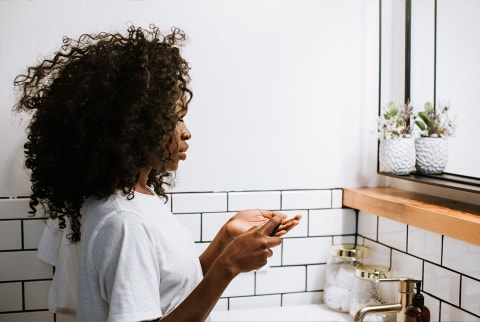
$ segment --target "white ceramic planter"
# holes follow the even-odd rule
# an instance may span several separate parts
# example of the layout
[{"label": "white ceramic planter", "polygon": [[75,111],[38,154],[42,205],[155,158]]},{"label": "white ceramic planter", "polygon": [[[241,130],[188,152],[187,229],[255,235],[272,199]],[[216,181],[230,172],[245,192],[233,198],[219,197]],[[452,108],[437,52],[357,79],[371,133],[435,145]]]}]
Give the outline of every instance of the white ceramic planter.
[{"label": "white ceramic planter", "polygon": [[443,138],[436,138],[423,137],[415,139],[416,161],[416,169],[419,173],[426,174],[439,174],[443,172],[447,164],[448,160],[448,140]]},{"label": "white ceramic planter", "polygon": [[415,168],[415,140],[412,138],[395,138],[391,139],[380,140],[379,162],[380,171],[397,175],[409,175]]}]

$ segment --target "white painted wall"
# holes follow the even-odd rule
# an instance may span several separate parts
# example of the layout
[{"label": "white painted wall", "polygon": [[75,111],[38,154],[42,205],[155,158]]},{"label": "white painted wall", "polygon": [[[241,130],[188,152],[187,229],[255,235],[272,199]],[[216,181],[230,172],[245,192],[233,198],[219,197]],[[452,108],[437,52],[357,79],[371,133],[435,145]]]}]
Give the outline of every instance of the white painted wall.
[{"label": "white painted wall", "polygon": [[13,79],[26,68],[57,49],[64,35],[76,37],[83,33],[124,30],[128,21],[143,27],[153,22],[163,29],[177,26],[185,30],[190,39],[183,53],[193,67],[191,73],[194,98],[186,121],[193,135],[187,161],[179,167],[176,191],[200,191],[325,188],[376,184],[376,152],[375,121],[378,105],[378,0],[332,0],[322,1],[300,0],[173,0],[113,1],[13,0],[0,2],[0,136],[2,140],[0,150],[0,196],[7,197],[29,194],[28,178],[23,168],[23,152],[24,130],[19,117],[12,115],[11,108],[14,102]]}]

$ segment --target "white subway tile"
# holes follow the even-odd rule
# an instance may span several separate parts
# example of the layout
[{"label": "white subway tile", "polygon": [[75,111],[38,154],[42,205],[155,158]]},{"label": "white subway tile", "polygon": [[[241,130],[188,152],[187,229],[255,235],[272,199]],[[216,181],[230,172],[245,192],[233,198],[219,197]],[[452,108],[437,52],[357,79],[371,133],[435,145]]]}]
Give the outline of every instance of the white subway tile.
[{"label": "white subway tile", "polygon": [[25,282],[25,310],[32,310],[47,309],[48,295],[49,289],[51,282],[50,280],[46,281]]},{"label": "white subway tile", "polygon": [[29,208],[29,198],[11,198],[9,199],[0,199],[0,219],[14,219],[27,218],[31,215],[28,214]]},{"label": "white subway tile", "polygon": [[460,285],[460,275],[444,268],[424,261],[424,285],[423,287],[425,291],[438,297],[443,300],[458,306],[459,305]]},{"label": "white subway tile", "polygon": [[173,213],[186,213],[209,212],[223,212],[227,211],[227,193],[179,193],[177,194],[173,194],[171,200]]},{"label": "white subway tile", "polygon": [[477,279],[480,279],[480,246],[458,240],[446,236],[444,237],[443,252],[443,266],[444,266],[471,276]]},{"label": "white subway tile", "polygon": [[332,189],[332,208],[342,208],[343,206],[343,189]]},{"label": "white subway tile", "polygon": [[178,214],[174,216],[190,231],[190,232],[192,236],[195,241],[201,241],[201,215],[199,214]]},{"label": "white subway tile", "polygon": [[480,315],[480,282],[464,276],[462,277],[461,300],[461,307],[464,309],[477,315]]},{"label": "white subway tile", "polygon": [[[370,265],[375,265],[387,267],[390,267],[391,259],[391,249],[388,247],[378,243],[365,239],[364,243],[363,245],[369,248],[370,255],[366,257],[361,260],[363,264]],[[418,273],[421,274],[421,265]]]},{"label": "white subway tile", "polygon": [[260,191],[256,192],[232,192],[228,193],[228,211],[238,211],[246,209],[255,209],[276,210],[280,209],[280,196],[281,196],[279,191]]},{"label": "white subway tile", "polygon": [[424,297],[424,305],[429,309],[430,313],[430,321],[440,321],[440,302],[439,300],[432,297],[427,294],[423,293]]},{"label": "white subway tile", "polygon": [[308,304],[318,304],[322,303],[323,299],[323,292],[300,292],[302,293],[297,293],[283,294],[282,297],[282,306],[307,305]]},{"label": "white subway tile", "polygon": [[19,250],[22,248],[21,229],[21,220],[6,220],[4,221],[0,221],[0,250]]},{"label": "white subway tile", "polygon": [[2,268],[0,271],[0,281],[24,280],[52,278],[53,274],[53,270],[51,266],[41,261],[37,258],[37,251],[20,251],[18,252],[0,252],[0,263],[2,263]]},{"label": "white subway tile", "polygon": [[412,226],[408,226],[408,253],[422,258],[441,265],[441,255],[442,235],[422,229]]},{"label": "white subway tile", "polygon": [[45,221],[42,219],[38,220],[24,220],[23,224],[24,236],[24,249],[37,249],[39,242],[45,227]]},{"label": "white subway tile", "polygon": [[306,271],[305,266],[292,266],[288,267],[278,267],[270,268],[267,272],[256,273],[256,290],[255,294],[259,295],[262,294],[269,294],[293,292],[301,292],[305,291],[306,277]]},{"label": "white subway tile", "polygon": [[361,211],[359,211],[358,230],[358,234],[371,239],[376,240],[377,240],[377,224],[378,216],[367,212]]},{"label": "white subway tile", "polygon": [[355,234],[356,230],[356,218],[355,213],[352,209],[348,209],[332,209],[314,210],[310,210],[309,215],[309,235],[312,236],[336,235],[349,234]]},{"label": "white subway tile", "polygon": [[[480,322],[480,318],[476,317],[475,316],[453,306],[448,304],[449,303],[442,302],[441,305],[441,321],[448,322],[460,322],[458,321],[467,322]],[[430,320],[433,321],[435,320]]]},{"label": "white subway tile", "polygon": [[422,278],[422,265],[423,261],[422,260],[407,254],[406,254],[393,250],[392,255],[392,268],[391,266],[393,277],[404,277],[421,280]]},{"label": "white subway tile", "polygon": [[0,314],[0,321],[5,322],[11,322],[15,321],[22,322],[55,322],[54,314],[47,311],[36,311],[32,312],[13,313],[7,314]]},{"label": "white subway tile", "polygon": [[325,274],[326,266],[325,264],[322,264],[318,265],[308,265],[307,268],[307,291],[316,291],[323,290],[324,288]]},{"label": "white subway tile", "polygon": [[204,213],[202,216],[202,241],[212,241],[220,229],[235,213]]},{"label": "white subway tile", "polygon": [[324,263],[327,261],[329,252],[331,247],[331,237],[311,237],[307,238],[301,238],[283,239],[283,265],[315,264],[320,263]]},{"label": "white subway tile", "polygon": [[331,190],[307,190],[303,191],[282,191],[282,210],[295,209],[313,209],[332,208],[332,195]]},{"label": "white subway tile", "polygon": [[[22,310],[22,287],[21,283],[0,283],[0,312],[15,311]],[[2,315],[0,315],[0,322],[2,319]]]},{"label": "white subway tile", "polygon": [[344,236],[333,236],[333,243],[334,245],[339,244],[354,244],[356,240],[355,235],[348,235]]},{"label": "white subway tile", "polygon": [[407,226],[399,222],[388,219],[384,217],[379,217],[378,241],[388,245],[399,250],[406,251]]},{"label": "white subway tile", "polygon": [[243,296],[254,295],[255,283],[255,272],[249,272],[247,273],[242,273],[236,276],[229,285],[226,289],[222,295],[222,297]]},{"label": "white subway tile", "polygon": [[234,298],[229,299],[229,310],[246,309],[262,308],[271,307],[281,307],[281,297],[280,293],[275,295],[250,296]]}]

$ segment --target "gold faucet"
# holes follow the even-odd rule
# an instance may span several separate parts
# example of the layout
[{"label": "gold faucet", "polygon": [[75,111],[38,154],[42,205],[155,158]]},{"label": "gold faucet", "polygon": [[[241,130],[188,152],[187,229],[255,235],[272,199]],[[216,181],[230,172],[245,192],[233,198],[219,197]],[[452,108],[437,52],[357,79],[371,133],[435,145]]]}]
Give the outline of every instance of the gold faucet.
[{"label": "gold faucet", "polygon": [[377,305],[368,306],[358,310],[354,317],[354,321],[358,321],[361,322],[366,316],[370,314],[387,313],[397,313],[397,317],[396,321],[405,321],[405,311],[407,307],[411,304],[414,293],[415,283],[421,281],[408,278],[388,278],[384,279],[378,279],[378,282],[399,282],[398,289],[399,294],[397,303]]}]

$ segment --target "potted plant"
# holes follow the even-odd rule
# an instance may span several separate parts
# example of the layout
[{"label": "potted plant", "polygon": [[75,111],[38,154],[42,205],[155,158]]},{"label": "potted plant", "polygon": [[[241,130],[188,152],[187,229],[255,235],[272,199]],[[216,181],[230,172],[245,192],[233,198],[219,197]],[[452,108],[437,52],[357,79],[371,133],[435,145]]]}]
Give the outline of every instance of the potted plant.
[{"label": "potted plant", "polygon": [[414,140],[411,133],[411,124],[413,116],[413,106],[408,102],[405,104],[398,106],[391,102],[389,102],[382,112],[378,120],[378,137],[380,141],[379,154],[379,167],[381,172],[391,173],[397,175],[406,175],[412,172],[415,166],[415,147]]},{"label": "potted plant", "polygon": [[439,174],[443,172],[448,162],[448,138],[454,136],[455,127],[455,123],[448,115],[449,109],[448,105],[441,106],[437,109],[434,108],[431,102],[426,102],[423,111],[418,112],[415,118],[415,123],[420,131],[420,136],[415,140],[416,160],[416,169],[419,173],[428,174]]}]

